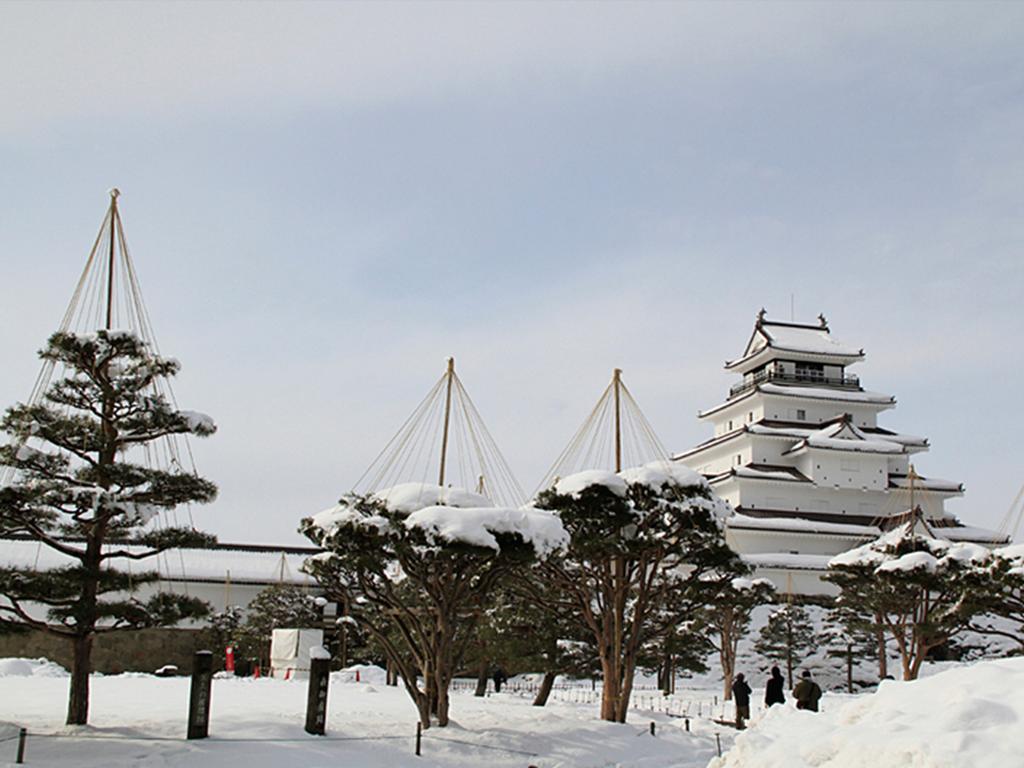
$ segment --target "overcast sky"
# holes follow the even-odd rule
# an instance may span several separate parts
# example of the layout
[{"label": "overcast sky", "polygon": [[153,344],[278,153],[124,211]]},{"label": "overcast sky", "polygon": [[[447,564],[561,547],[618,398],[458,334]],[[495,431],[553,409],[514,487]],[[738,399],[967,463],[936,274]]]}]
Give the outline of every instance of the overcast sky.
[{"label": "overcast sky", "polygon": [[39,364],[34,353],[58,324],[107,205],[106,189],[118,185],[126,231],[161,347],[185,365],[174,387],[181,405],[213,414],[221,431],[193,445],[199,469],[222,488],[218,502],[195,511],[196,523],[229,541],[298,543],[297,520],[330,505],[355,482],[455,355],[464,382],[523,487],[532,491],[585,416],[617,365],[667,447],[680,452],[711,435],[695,413],[722,400],[733,381],[720,366],[741,352],[760,306],[777,318],[828,316],[835,337],[865,347],[864,385],[899,398],[881,424],[931,438],[932,452],[916,459],[919,473],[965,482],[968,495],[949,506],[967,522],[997,527],[1024,479],[1019,396],[1024,367],[1021,289],[1024,276],[1024,4],[646,4],[6,3],[0,5],[0,243],[3,255],[0,405],[27,398]]}]

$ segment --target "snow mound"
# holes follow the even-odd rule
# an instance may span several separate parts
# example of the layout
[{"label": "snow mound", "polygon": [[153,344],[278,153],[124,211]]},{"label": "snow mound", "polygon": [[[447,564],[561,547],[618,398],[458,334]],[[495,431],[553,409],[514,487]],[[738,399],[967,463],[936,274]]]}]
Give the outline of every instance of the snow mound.
[{"label": "snow mound", "polygon": [[332,673],[331,678],[331,683],[357,683],[356,678],[358,672],[359,684],[374,684],[382,686],[386,685],[386,670],[378,666],[373,665],[357,664]]},{"label": "snow mound", "polygon": [[0,677],[67,677],[69,673],[61,666],[44,658],[33,659],[17,658],[2,658],[0,662]]},{"label": "snow mound", "polygon": [[712,760],[707,768],[807,768],[826,765],[830,768],[946,768],[979,768],[997,765],[1024,765],[1024,657],[962,666],[916,682],[883,681],[876,693],[839,704],[828,695],[823,700],[821,713],[802,712],[790,706],[774,707],[737,737],[734,747],[724,757]]}]

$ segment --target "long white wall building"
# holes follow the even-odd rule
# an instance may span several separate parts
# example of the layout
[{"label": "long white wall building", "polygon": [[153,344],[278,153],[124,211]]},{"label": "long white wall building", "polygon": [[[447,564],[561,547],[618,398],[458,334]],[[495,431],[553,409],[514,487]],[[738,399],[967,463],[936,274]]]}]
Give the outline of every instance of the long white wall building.
[{"label": "long white wall building", "polygon": [[713,427],[711,439],[673,458],[707,476],[715,492],[732,504],[736,514],[727,521],[727,539],[732,546],[781,590],[809,594],[834,592],[832,586],[819,580],[830,557],[869,540],[905,520],[917,508],[935,534],[954,540],[996,544],[1007,540],[992,531],[965,526],[945,509],[945,501],[965,493],[960,482],[918,476],[911,458],[930,449],[926,438],[893,432],[879,425],[879,415],[897,405],[894,396],[866,390],[848,368],[864,359],[864,350],[834,339],[823,315],[815,325],[769,321],[761,310],[743,354],[724,368],[742,378],[730,390],[726,400],[698,415]]}]

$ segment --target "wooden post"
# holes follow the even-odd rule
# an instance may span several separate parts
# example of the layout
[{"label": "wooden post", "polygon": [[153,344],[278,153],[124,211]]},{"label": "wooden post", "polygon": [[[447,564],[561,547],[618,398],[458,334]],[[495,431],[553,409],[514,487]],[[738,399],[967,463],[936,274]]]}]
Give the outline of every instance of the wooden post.
[{"label": "wooden post", "polygon": [[440,461],[439,485],[443,487],[445,482],[446,457],[449,437],[449,430],[451,407],[451,401],[452,387],[454,376],[454,357],[449,357],[447,363],[447,383],[446,400]]},{"label": "wooden post", "polygon": [[650,734],[651,736],[655,736],[656,726],[654,721],[650,721]]},{"label": "wooden post", "polygon": [[621,424],[620,391],[622,369],[615,368],[613,375],[614,411],[615,467],[615,472],[620,472],[622,468]]},{"label": "wooden post", "polygon": [[310,665],[310,672],[306,712],[305,731],[313,735],[325,735],[328,688],[330,672],[330,657],[311,658]]},{"label": "wooden post", "polygon": [[690,719],[685,717],[684,722],[686,732],[690,732]]},{"label": "wooden post", "polygon": [[117,198],[120,193],[116,188],[110,191],[111,198],[110,213],[110,242],[109,247],[107,293],[106,310],[106,321],[105,326],[106,330],[111,330],[112,326],[113,292],[116,230],[117,208]]},{"label": "wooden post", "polygon": [[190,694],[190,700],[188,720],[187,739],[199,739],[208,737],[209,726],[213,655],[211,651],[198,651],[194,655]]},{"label": "wooden post", "polygon": [[27,738],[27,729],[22,726],[19,731],[18,743],[16,761],[17,764],[23,764]]},{"label": "wooden post", "polygon": [[716,745],[718,758],[722,755],[721,749],[720,734],[716,732],[715,736],[716,740]]},{"label": "wooden post", "polygon": [[417,724],[416,736],[415,755],[417,756],[421,756],[422,723],[423,722],[418,721]]}]

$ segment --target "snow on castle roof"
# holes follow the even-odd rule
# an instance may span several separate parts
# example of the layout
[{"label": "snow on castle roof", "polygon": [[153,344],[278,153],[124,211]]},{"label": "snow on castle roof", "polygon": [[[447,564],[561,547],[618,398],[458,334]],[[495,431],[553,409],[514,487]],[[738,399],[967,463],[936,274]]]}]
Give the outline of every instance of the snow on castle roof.
[{"label": "snow on castle roof", "polygon": [[847,356],[859,356],[863,354],[863,350],[833,338],[828,328],[765,321],[761,325],[761,331],[768,339],[769,346],[777,348],[816,354],[829,354]]},{"label": "snow on castle roof", "polygon": [[753,333],[742,356],[738,359],[726,363],[726,368],[734,368],[766,350],[774,350],[804,355],[849,358],[849,363],[865,357],[863,349],[845,343],[833,338],[823,317],[819,325],[812,325],[764,320],[763,312],[759,316]]},{"label": "snow on castle roof", "polygon": [[798,518],[760,518],[748,516],[736,513],[725,521],[729,528],[755,529],[762,530],[812,533],[835,534],[868,538],[876,538],[881,532],[877,526],[866,526],[850,524],[822,522],[818,521]]},{"label": "snow on castle roof", "polygon": [[785,385],[769,382],[760,384],[756,387],[764,393],[769,394],[798,397],[811,399],[834,400],[868,404],[894,405],[896,401],[894,396],[870,391],[846,390],[815,387],[807,387],[799,385]]},{"label": "snow on castle roof", "polygon": [[825,449],[890,454],[905,453],[905,446],[900,443],[888,441],[874,436],[869,437],[848,420],[842,419],[813,432],[790,449],[785,454],[798,452],[808,447]]}]

